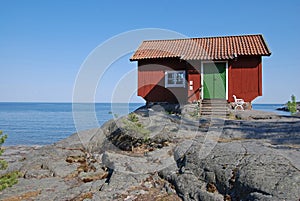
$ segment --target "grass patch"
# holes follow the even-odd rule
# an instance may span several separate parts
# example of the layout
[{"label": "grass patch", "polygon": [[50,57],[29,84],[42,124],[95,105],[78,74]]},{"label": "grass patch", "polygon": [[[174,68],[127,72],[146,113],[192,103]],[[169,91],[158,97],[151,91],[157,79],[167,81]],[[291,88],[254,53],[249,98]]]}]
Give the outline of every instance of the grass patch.
[{"label": "grass patch", "polygon": [[144,127],[144,125],[142,123],[141,124],[137,115],[133,113],[130,113],[127,118],[123,120],[124,125],[124,129],[126,129],[128,131],[132,131],[136,133],[141,134],[143,137],[143,143],[148,143],[150,139],[150,131]]}]

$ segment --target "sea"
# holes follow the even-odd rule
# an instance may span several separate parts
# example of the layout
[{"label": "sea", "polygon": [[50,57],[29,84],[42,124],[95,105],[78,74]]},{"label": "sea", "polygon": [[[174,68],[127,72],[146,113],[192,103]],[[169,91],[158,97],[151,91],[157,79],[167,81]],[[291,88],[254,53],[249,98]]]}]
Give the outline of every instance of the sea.
[{"label": "sea", "polygon": [[[6,103],[2,102],[0,105],[0,128],[8,137],[3,145],[5,146],[20,145],[46,145],[54,143],[65,138],[78,131],[99,127],[109,120],[127,114],[144,105],[143,103],[94,103],[92,104],[84,103],[77,104],[67,103]],[[284,106],[281,104],[253,104],[253,109],[258,110],[277,113],[281,115],[289,115],[289,113],[275,110],[278,108]]]}]

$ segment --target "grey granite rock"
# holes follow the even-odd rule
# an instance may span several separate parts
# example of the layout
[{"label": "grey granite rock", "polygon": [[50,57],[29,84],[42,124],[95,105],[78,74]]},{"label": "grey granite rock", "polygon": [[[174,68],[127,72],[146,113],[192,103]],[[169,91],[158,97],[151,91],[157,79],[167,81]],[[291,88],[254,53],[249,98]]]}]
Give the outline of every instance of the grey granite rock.
[{"label": "grey granite rock", "polygon": [[[100,128],[80,132],[52,145],[41,147],[9,147],[2,157],[9,162],[8,170],[0,171],[0,175],[16,170],[21,172],[23,176],[15,186],[6,189],[0,193],[0,200],[26,197],[33,200],[145,200],[163,198],[167,200],[199,200],[299,200],[300,196],[299,186],[300,180],[300,119],[296,117],[281,117],[274,114],[257,112],[243,112],[236,114],[240,120],[208,119],[184,118],[177,113],[169,115],[160,108],[151,109],[145,107],[135,113],[142,128],[149,131],[149,139],[143,141],[144,134],[128,128],[125,117],[107,122]],[[123,149],[122,145],[135,145],[129,149]]]},{"label": "grey granite rock", "polygon": [[[218,143],[207,157],[204,159],[199,158],[199,150],[195,150],[187,154],[187,161],[186,168],[189,172],[182,174],[170,174],[170,171],[161,171],[162,177],[166,179],[177,187],[177,191],[182,198],[186,199],[197,200],[194,196],[191,197],[190,193],[204,196],[206,193],[196,191],[194,187],[197,186],[197,189],[203,189],[206,183],[213,183],[220,194],[230,196],[232,200],[250,200],[261,199],[266,200],[270,199],[277,200],[295,200],[299,198],[300,194],[299,190],[300,176],[299,168],[295,167],[294,162],[280,155],[278,150],[274,150],[260,142],[248,140],[237,141],[222,143]],[[209,198],[200,198],[198,195],[199,200],[209,200]],[[188,185],[192,181],[193,185]],[[182,175],[190,175],[185,177]],[[217,199],[215,196],[213,199]]]},{"label": "grey granite rock", "polygon": [[271,112],[267,112],[255,110],[246,110],[244,111],[235,111],[234,114],[237,119],[244,120],[262,120],[275,119],[279,119],[280,117],[275,113]]}]

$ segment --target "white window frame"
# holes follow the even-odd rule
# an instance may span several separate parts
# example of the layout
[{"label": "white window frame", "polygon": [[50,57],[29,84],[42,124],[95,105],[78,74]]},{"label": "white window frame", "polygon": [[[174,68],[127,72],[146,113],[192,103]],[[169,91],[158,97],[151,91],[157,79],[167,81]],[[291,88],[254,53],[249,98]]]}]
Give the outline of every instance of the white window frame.
[{"label": "white window frame", "polygon": [[[186,74],[185,70],[182,70],[178,71],[165,71],[165,86],[166,88],[173,87],[178,87],[185,88],[186,82]],[[179,72],[180,74],[183,73],[183,83],[181,84],[176,84],[178,83],[173,84],[169,84],[168,81],[169,81],[168,76],[170,74],[178,74]]]}]

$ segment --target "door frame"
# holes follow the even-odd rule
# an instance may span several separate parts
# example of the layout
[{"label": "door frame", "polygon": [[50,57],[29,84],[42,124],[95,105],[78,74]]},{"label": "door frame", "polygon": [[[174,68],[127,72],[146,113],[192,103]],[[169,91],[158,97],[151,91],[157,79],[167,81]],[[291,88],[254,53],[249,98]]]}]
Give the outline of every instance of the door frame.
[{"label": "door frame", "polygon": [[225,61],[221,60],[223,61],[201,61],[201,99],[203,99],[204,95],[204,89],[203,91],[204,81],[204,74],[203,72],[204,68],[204,64],[207,63],[225,63],[226,69],[226,85],[225,90],[226,100],[228,100],[228,61],[224,60]]}]

